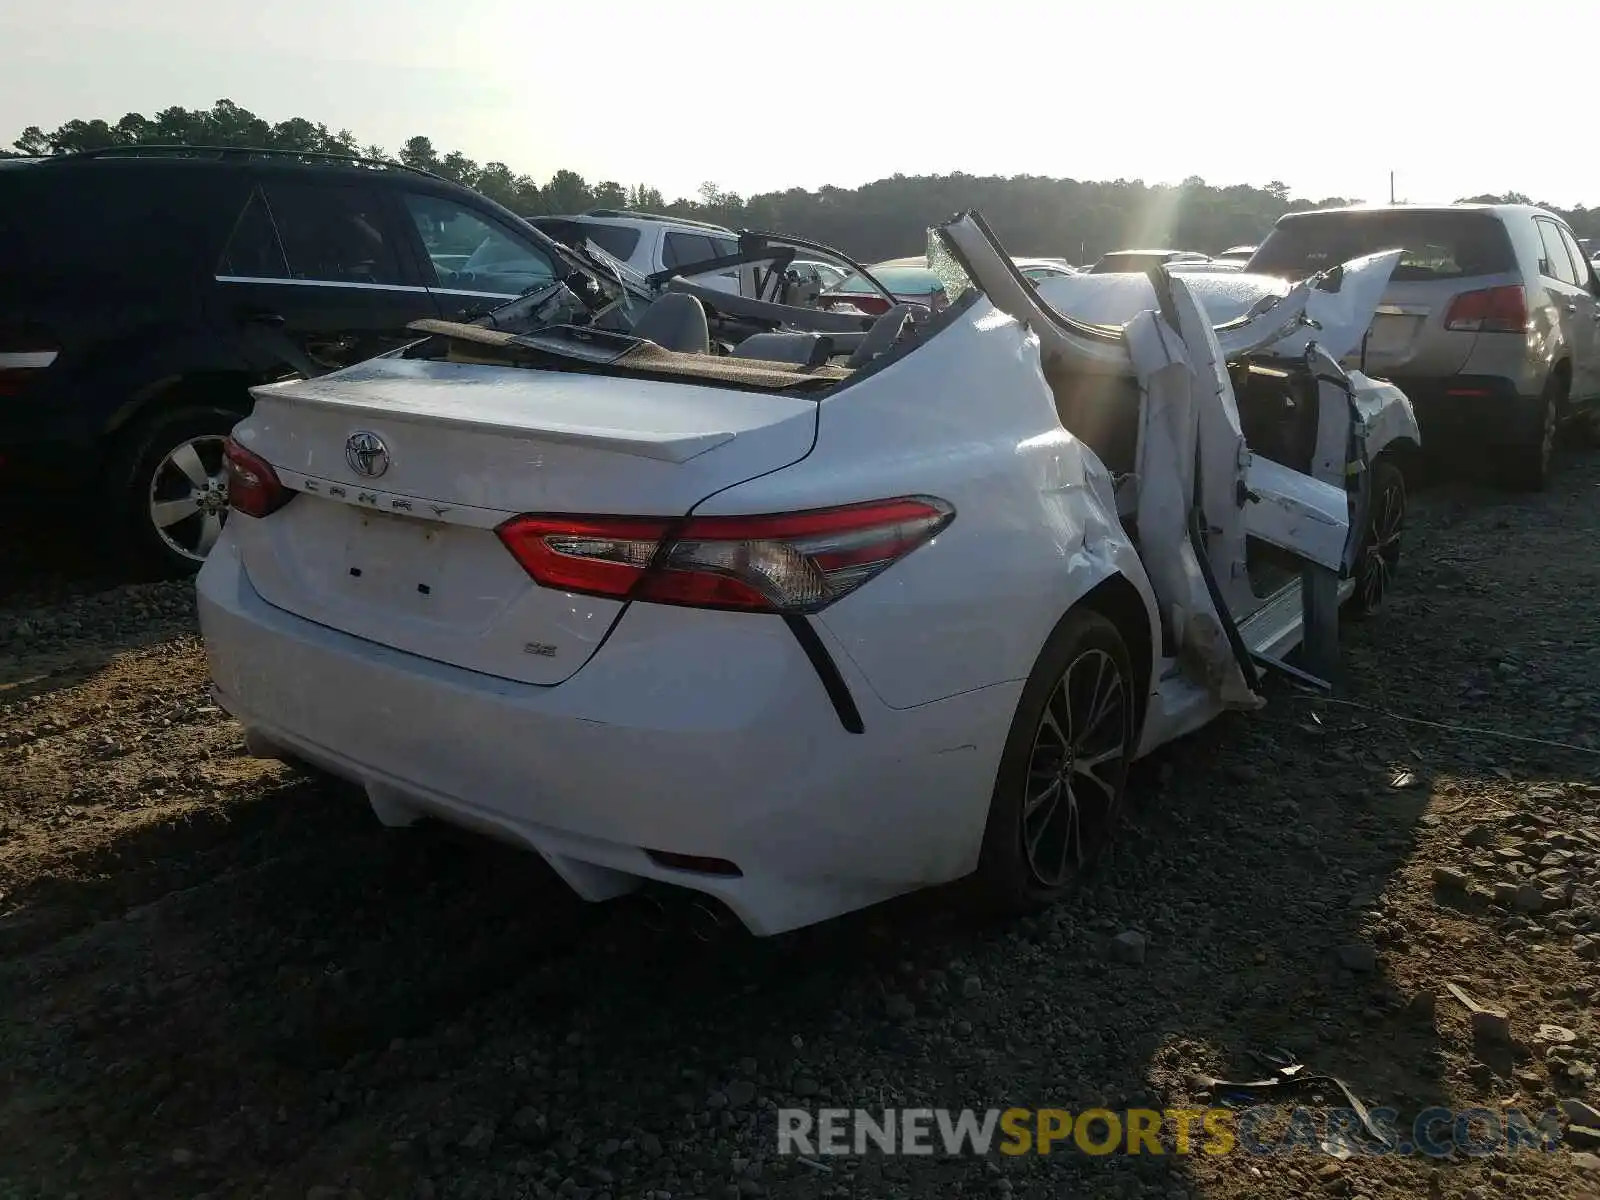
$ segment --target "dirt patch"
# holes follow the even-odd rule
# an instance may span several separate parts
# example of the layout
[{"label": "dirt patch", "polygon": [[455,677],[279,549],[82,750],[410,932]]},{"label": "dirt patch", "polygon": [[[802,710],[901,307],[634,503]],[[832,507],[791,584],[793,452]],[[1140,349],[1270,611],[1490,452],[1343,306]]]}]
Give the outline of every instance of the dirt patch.
[{"label": "dirt patch", "polygon": [[[774,1107],[1197,1107],[1193,1073],[1259,1077],[1251,1052],[1281,1047],[1406,1122],[1431,1106],[1541,1112],[1600,1091],[1600,757],[1600,457],[1573,458],[1549,495],[1521,498],[1457,487],[1417,495],[1402,585],[1388,614],[1348,629],[1348,673],[1334,702],[1278,684],[1264,713],[1227,719],[1140,766],[1137,809],[1111,860],[1082,893],[1038,919],[994,928],[964,919],[947,894],[932,893],[785,938],[704,946],[678,933],[651,934],[627,908],[579,904],[529,855],[418,831],[382,832],[350,791],[242,757],[237,727],[211,704],[187,584],[115,586],[69,572],[8,588],[0,623],[0,1196],[634,1197],[839,1196],[1565,1197],[1596,1192],[1600,1162],[1573,1151],[1336,1158],[1318,1150],[1289,1154],[867,1158],[810,1164],[776,1154]],[[1508,1040],[1484,1042],[1447,984],[1508,1014]],[[1313,1109],[1344,1103],[1327,1087],[1303,1095]]]}]

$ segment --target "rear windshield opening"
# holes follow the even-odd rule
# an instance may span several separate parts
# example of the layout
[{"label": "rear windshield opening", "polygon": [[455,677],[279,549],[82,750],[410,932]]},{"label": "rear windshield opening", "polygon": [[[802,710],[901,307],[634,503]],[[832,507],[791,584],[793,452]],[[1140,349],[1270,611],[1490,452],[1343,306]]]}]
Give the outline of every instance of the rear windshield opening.
[{"label": "rear windshield opening", "polygon": [[1515,269],[1514,253],[1502,223],[1491,214],[1474,212],[1363,213],[1351,212],[1307,215],[1285,219],[1275,226],[1248,264],[1246,270],[1298,280],[1357,257],[1394,249],[1405,251],[1391,278],[1396,281],[1441,280],[1495,274]]}]

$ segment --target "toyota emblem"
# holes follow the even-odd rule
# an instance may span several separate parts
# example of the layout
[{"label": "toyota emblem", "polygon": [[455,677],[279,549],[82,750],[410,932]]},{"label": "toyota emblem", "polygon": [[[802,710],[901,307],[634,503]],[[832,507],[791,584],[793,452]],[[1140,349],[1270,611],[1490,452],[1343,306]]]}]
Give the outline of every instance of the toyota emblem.
[{"label": "toyota emblem", "polygon": [[385,443],[375,433],[360,431],[348,436],[345,447],[346,462],[356,474],[369,478],[375,478],[384,474],[390,465],[390,455]]}]

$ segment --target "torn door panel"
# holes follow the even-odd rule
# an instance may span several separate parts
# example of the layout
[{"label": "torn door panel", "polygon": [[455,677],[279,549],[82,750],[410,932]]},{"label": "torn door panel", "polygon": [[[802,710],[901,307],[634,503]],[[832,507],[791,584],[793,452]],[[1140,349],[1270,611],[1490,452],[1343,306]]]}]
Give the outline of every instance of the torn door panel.
[{"label": "torn door panel", "polygon": [[1339,572],[1344,566],[1349,530],[1349,498],[1346,491],[1262,457],[1252,457],[1245,480],[1249,493],[1245,525],[1249,535],[1300,555],[1319,566]]},{"label": "torn door panel", "polygon": [[1140,387],[1142,405],[1137,516],[1141,556],[1161,608],[1164,629],[1172,640],[1185,673],[1229,707],[1256,708],[1260,703],[1227,639],[1224,623],[1206,581],[1206,569],[1189,533],[1189,515],[1194,505],[1196,464],[1199,460],[1199,423],[1195,401],[1195,372],[1188,358],[1187,347],[1154,312],[1145,312],[1129,323],[1126,331],[1128,353]]},{"label": "torn door panel", "polygon": [[1233,610],[1247,610],[1253,600],[1247,570],[1246,533],[1242,512],[1247,500],[1241,488],[1250,458],[1242,428],[1237,402],[1218,340],[1203,309],[1185,279],[1170,275],[1169,303],[1190,356],[1198,431],[1199,479],[1198,503],[1205,518],[1207,545],[1213,572],[1225,601]]},{"label": "torn door panel", "polygon": [[[1119,488],[1118,510],[1131,524],[1159,612],[1164,644],[1182,673],[1224,706],[1257,707],[1255,648],[1242,631],[1247,624],[1278,654],[1314,622],[1320,645],[1336,644],[1337,597],[1353,561],[1367,462],[1387,445],[1417,438],[1409,404],[1398,389],[1347,373],[1336,360],[1358,345],[1399,254],[1388,252],[1359,259],[1295,284],[1159,271],[1149,276],[1078,276],[1029,287],[980,217],[969,212],[932,231],[929,258],[953,299],[972,286],[1039,336],[1041,364],[1063,425],[1099,455],[1119,451],[1105,431],[1126,421],[1137,440],[1131,483]],[[1265,374],[1283,379],[1285,460],[1251,451],[1229,364],[1275,363]],[[1264,576],[1259,595],[1250,542],[1265,542],[1301,562],[1303,579]],[[1084,376],[1131,377],[1136,387],[1094,407],[1080,404]],[[1224,292],[1229,302],[1219,314],[1208,302]]]}]

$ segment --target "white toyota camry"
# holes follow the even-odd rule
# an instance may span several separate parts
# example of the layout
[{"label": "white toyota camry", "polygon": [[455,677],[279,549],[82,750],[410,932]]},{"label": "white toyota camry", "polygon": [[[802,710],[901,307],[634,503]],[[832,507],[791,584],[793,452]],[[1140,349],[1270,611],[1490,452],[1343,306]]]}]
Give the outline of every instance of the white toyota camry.
[{"label": "white toyota camry", "polygon": [[1018,909],[1048,903],[1071,885],[1116,822],[1129,761],[1233,708],[1259,707],[1261,672],[1280,668],[1315,683],[1331,677],[1340,608],[1377,609],[1397,563],[1405,497],[1393,450],[1419,440],[1406,397],[1355,369],[1353,355],[1397,256],[1377,255],[1260,296],[1214,322],[1201,277],[1155,270],[1115,322],[1073,316],[1101,285],[1087,275],[1063,281],[1059,306],[1025,280],[976,213],[930,230],[930,256],[951,304],[930,318],[897,306],[878,319],[765,303],[667,279],[649,306],[604,282],[567,280],[471,326],[421,323],[416,344],[329,376],[263,386],[228,448],[234,513],[196,583],[217,700],[242,723],[253,753],[316,765],[361,785],[384,823],[437,817],[530,847],[586,899],[609,899],[656,880],[718,899],[755,934],[773,934],[971,873],[990,896]]}]

